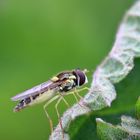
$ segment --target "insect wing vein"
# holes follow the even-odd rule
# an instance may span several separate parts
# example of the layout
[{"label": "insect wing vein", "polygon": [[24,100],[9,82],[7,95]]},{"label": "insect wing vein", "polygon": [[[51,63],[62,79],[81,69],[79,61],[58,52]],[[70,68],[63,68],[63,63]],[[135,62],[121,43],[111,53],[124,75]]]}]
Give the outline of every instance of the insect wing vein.
[{"label": "insect wing vein", "polygon": [[16,101],[21,100],[29,96],[32,96],[38,94],[42,92],[45,92],[45,90],[48,90],[50,85],[54,82],[51,81],[46,81],[48,82],[45,82],[32,88],[21,93],[11,98],[11,100]]}]

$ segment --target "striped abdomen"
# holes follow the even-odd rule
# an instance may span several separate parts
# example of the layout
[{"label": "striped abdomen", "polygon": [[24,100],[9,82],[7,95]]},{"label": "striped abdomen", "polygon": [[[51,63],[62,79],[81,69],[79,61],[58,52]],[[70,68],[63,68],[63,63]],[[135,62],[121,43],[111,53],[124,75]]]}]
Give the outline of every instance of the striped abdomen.
[{"label": "striped abdomen", "polygon": [[39,94],[37,94],[33,96],[28,97],[20,101],[16,107],[14,109],[15,112],[19,111],[24,108],[28,106],[29,106],[40,103],[46,101],[50,99],[54,96],[56,95],[56,91],[54,90],[50,90]]}]

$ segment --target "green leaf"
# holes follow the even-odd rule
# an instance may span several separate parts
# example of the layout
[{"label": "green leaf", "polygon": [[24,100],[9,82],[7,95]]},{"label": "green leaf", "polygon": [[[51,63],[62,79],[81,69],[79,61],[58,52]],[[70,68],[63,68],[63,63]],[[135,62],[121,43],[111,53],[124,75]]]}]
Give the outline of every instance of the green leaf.
[{"label": "green leaf", "polygon": [[136,103],[136,107],[135,105],[136,111],[136,115],[139,120],[140,118],[140,97],[139,97]]},{"label": "green leaf", "polygon": [[122,127],[118,126],[114,126],[111,124],[107,123],[100,119],[96,119],[97,125],[97,131],[98,135],[101,140],[119,140],[124,139],[128,137],[128,133],[123,130]]},{"label": "green leaf", "polygon": [[121,125],[116,125],[116,126],[109,123],[107,123],[100,119],[96,119],[97,125],[97,131],[98,135],[101,140],[128,140],[128,139],[131,140],[136,140],[140,139],[140,126],[136,123],[140,124],[140,122],[135,119],[132,118],[127,116],[122,116],[122,121]]},{"label": "green leaf", "polygon": [[[138,91],[140,90],[133,89],[133,81],[128,81],[129,84],[127,84],[121,87],[123,90],[126,90],[125,94],[122,94],[123,99],[124,99],[122,103],[120,103],[121,99],[117,102],[118,106],[122,104],[120,108],[114,109],[113,108],[113,104],[110,112],[96,112],[107,107],[111,106],[112,101],[116,99],[116,91],[119,93],[117,87],[116,90],[114,85],[114,84],[118,83],[126,77],[134,67],[134,58],[139,57],[140,55],[140,43],[139,39],[140,33],[139,26],[140,28],[140,0],[139,0],[126,14],[117,34],[116,40],[112,49],[110,53],[97,68],[93,75],[93,78],[89,92],[88,92],[82,100],[80,100],[79,104],[76,104],[69,109],[65,112],[61,119],[61,123],[64,129],[64,134],[59,124],[57,126],[50,138],[51,139],[61,139],[63,136],[65,140],[71,139],[70,138],[68,134],[68,129],[71,122],[81,115],[88,114],[94,111],[94,114],[104,116],[106,113],[111,114],[119,113],[125,111],[130,111],[132,108],[132,104],[134,102],[135,96],[138,95],[133,93]],[[112,131],[117,134],[117,132],[121,133],[121,129],[116,129]],[[123,103],[128,101],[132,102],[127,106]],[[124,135],[119,134],[119,138]],[[136,73],[136,80],[138,76]],[[82,106],[78,105],[82,103]],[[140,87],[138,85],[137,89]],[[132,92],[130,90],[135,90]],[[90,138],[91,140],[91,137],[87,137]]]},{"label": "green leaf", "polygon": [[140,133],[140,121],[137,120],[132,118],[133,117],[126,116],[122,116],[121,119],[122,123],[121,121],[121,126],[128,132],[130,133],[128,134],[132,134],[139,135]]},{"label": "green leaf", "polygon": [[[91,138],[95,138],[95,140],[99,139],[97,138],[97,134],[96,125],[95,119],[100,117],[101,118],[110,122],[113,124],[117,124],[120,123],[120,119],[122,114],[127,114],[131,116],[135,116],[135,104],[138,97],[139,96],[140,86],[139,87],[140,79],[139,73],[140,71],[140,59],[136,59],[135,62],[135,67],[125,79],[119,83],[115,85],[116,89],[118,93],[117,98],[112,104],[111,108],[107,108],[103,110],[96,112],[94,112],[88,116],[82,116],[78,118],[73,122],[72,123],[69,130],[70,135],[72,140],[78,140],[76,139],[85,140],[90,140]],[[129,85],[131,86],[128,86]]]}]

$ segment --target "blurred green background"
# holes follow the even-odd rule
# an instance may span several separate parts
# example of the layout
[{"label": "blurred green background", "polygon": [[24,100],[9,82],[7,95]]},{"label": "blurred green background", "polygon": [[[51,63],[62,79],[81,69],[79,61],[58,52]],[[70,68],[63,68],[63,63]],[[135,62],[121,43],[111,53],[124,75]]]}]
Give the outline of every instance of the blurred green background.
[{"label": "blurred green background", "polygon": [[[65,0],[42,0],[38,1],[30,0],[19,1],[13,0],[1,0],[0,3],[0,140],[28,140],[32,139],[37,140],[47,140],[50,132],[49,124],[42,107],[43,105],[38,105],[24,110],[18,113],[13,113],[13,107],[17,104],[9,100],[11,97],[24,90],[41,83],[49,79],[53,75],[60,71],[78,68],[86,68],[92,72],[88,74],[90,80],[91,78],[91,74],[95,69],[96,67],[108,53],[112,47],[117,29],[124,14],[132,4],[134,0],[109,0],[105,1],[89,0],[73,0],[69,1]],[[52,104],[48,109],[54,121],[54,124],[57,124],[57,117],[53,108],[54,104]],[[64,105],[60,105],[61,114],[65,109]],[[71,105],[75,100],[71,97],[70,97]]]}]

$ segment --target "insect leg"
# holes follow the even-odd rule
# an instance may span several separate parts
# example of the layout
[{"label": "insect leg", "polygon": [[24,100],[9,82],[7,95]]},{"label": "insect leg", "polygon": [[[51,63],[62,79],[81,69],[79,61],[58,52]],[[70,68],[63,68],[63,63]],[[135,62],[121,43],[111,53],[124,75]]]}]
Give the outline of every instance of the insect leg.
[{"label": "insect leg", "polygon": [[80,99],[84,99],[83,98],[80,94],[79,96],[79,92],[75,89],[75,91],[76,95],[75,96],[77,95]]},{"label": "insect leg", "polygon": [[[76,92],[78,92],[78,93],[84,90],[89,90],[89,88],[87,87],[83,87],[85,88],[79,89],[77,90],[76,88]],[[68,92],[67,95],[70,95],[74,93],[74,91],[70,91],[72,92]]]},{"label": "insect leg", "polygon": [[69,109],[70,106],[68,102],[67,102],[63,96],[62,97],[62,98],[64,102],[67,106]]},{"label": "insect leg", "polygon": [[78,104],[79,101],[76,95],[75,96],[75,92],[72,93]]},{"label": "insect leg", "polygon": [[[76,99],[78,104],[80,105],[81,107],[83,107],[83,105],[79,103],[79,100],[78,100],[77,96],[79,97],[80,96],[80,99],[83,99],[83,97],[81,97],[79,94],[77,94],[78,92],[73,93],[73,94],[76,100]],[[76,95],[75,94],[76,93]],[[77,96],[76,95],[77,95]],[[79,96],[78,96],[79,95]]]},{"label": "insect leg", "polygon": [[81,99],[83,99],[83,98],[80,94],[79,96],[79,92],[80,92],[84,90],[89,90],[89,88],[88,87],[84,87],[84,88],[77,90],[76,88],[75,91],[76,95]]},{"label": "insect leg", "polygon": [[46,109],[47,106],[59,97],[60,96],[56,96],[54,97],[46,103],[43,107],[47,117],[49,121],[50,125],[51,132],[53,132],[53,123],[50,116],[49,115]]},{"label": "insect leg", "polygon": [[[87,87],[80,90],[78,90],[75,88],[75,91],[70,94],[73,94],[78,104],[80,105],[81,107],[85,107],[81,103],[80,104],[77,97],[78,96],[82,101],[83,97],[79,95],[79,92],[88,88]],[[77,95],[77,96],[76,96]]]},{"label": "insect leg", "polygon": [[75,92],[70,92],[66,95],[68,95],[72,94],[76,100],[77,104],[79,104],[82,108],[82,105],[80,104],[78,99],[76,95],[75,96]]},{"label": "insect leg", "polygon": [[[84,99],[79,93],[79,92],[84,90],[88,90],[90,89],[86,87],[80,90],[76,90],[75,88],[75,92],[78,97],[82,100]],[[85,105],[79,103],[79,104],[81,107],[85,107]]]},{"label": "insect leg", "polygon": [[64,135],[62,123],[59,111],[58,110],[58,106],[62,99],[63,99],[62,95],[58,100],[55,106],[56,112],[59,120],[60,126],[62,130],[63,137],[64,139]]},{"label": "insect leg", "polygon": [[80,92],[84,90],[88,90],[89,92],[89,88],[88,87],[84,87],[84,88],[77,90],[77,92]]},{"label": "insect leg", "polygon": [[79,94],[77,91],[76,94],[80,99],[82,99],[84,98],[80,95]]}]

